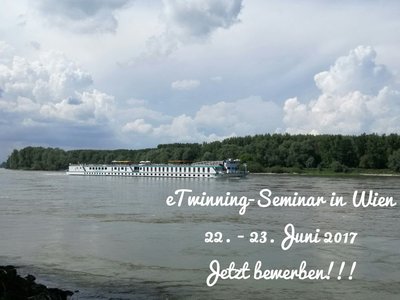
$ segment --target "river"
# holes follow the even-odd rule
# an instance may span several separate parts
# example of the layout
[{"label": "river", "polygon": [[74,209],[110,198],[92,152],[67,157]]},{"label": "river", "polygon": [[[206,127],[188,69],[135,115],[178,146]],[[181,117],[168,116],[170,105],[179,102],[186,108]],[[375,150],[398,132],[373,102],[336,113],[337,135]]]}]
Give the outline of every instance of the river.
[{"label": "river", "polygon": [[[250,175],[244,179],[193,179],[66,176],[64,172],[18,171],[0,169],[0,265],[11,264],[19,266],[22,272],[35,274],[39,283],[77,291],[72,299],[383,299],[400,299],[400,206],[388,208],[355,208],[350,204],[354,190],[373,191],[385,196],[392,196],[399,205],[400,193],[400,177],[319,177],[276,175]],[[260,190],[269,189],[275,195],[287,195],[322,196],[328,200],[334,191],[349,203],[345,206],[331,207],[327,205],[308,207],[259,207],[253,202],[242,216],[238,207],[190,207],[184,203],[181,207],[166,205],[166,199],[180,189],[190,189],[194,195],[230,195],[244,196],[249,199],[260,199]],[[247,261],[251,267],[259,260],[265,269],[297,268],[303,260],[307,262],[307,266],[327,270],[332,260],[334,264],[330,280],[289,280],[221,279],[212,287],[207,286],[206,280],[211,272],[209,266],[212,259],[227,267],[232,260],[239,267]],[[287,224],[293,224],[297,232],[325,232],[357,233],[354,242],[293,244],[287,251],[281,250],[281,243],[285,236],[284,229]],[[222,237],[222,243],[206,243],[207,232],[214,238]],[[351,275],[350,270],[353,262],[357,263]],[[341,274],[340,267],[342,262],[346,262]],[[258,243],[249,242],[256,236]]]}]

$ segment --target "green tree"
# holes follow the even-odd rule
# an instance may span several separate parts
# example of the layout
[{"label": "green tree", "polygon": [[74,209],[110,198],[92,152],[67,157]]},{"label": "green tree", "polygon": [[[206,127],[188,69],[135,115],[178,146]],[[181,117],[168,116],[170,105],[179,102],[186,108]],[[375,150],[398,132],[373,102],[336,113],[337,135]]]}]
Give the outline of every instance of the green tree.
[{"label": "green tree", "polygon": [[389,156],[388,163],[388,167],[392,170],[397,171],[395,172],[400,172],[400,149],[399,149],[395,151]]}]

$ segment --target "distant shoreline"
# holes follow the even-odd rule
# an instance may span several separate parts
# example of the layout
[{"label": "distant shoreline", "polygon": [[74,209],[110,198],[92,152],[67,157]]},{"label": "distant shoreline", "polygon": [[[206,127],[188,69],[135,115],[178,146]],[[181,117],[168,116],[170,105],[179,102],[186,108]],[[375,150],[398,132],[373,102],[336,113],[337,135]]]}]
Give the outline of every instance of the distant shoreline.
[{"label": "distant shoreline", "polygon": [[327,176],[340,177],[369,176],[384,177],[399,177],[400,173],[395,172],[389,169],[367,169],[357,168],[347,169],[342,171],[336,172],[332,170],[327,168],[319,169],[318,168],[306,169],[283,168],[278,170],[278,172],[270,171],[272,172],[253,172],[249,174],[258,175],[273,175],[280,174],[284,175],[313,176],[319,176],[323,177]]},{"label": "distant shoreline", "polygon": [[238,159],[247,165],[246,169],[253,173],[296,173],[316,175],[329,175],[358,173],[375,174],[400,174],[400,134],[385,135],[369,134],[364,134],[356,136],[342,135],[315,135],[264,134],[260,135],[227,138],[221,141],[197,143],[185,143],[161,144],[156,147],[143,149],[126,149],[104,150],[87,149],[65,150],[58,148],[28,146],[21,149],[14,149],[5,162],[0,165],[13,169],[50,170],[67,169],[69,165],[82,163],[93,164],[105,164],[115,161],[128,161],[133,162],[148,161],[159,164],[174,161],[194,162],[203,161],[222,161],[228,159]]},{"label": "distant shoreline", "polygon": [[333,173],[335,172],[327,173],[320,173],[322,174],[314,173],[306,173],[308,172],[300,173],[279,173],[265,172],[261,172],[259,173],[250,173],[250,175],[261,175],[259,176],[268,175],[282,175],[305,176],[326,177],[331,177],[329,176],[336,177],[362,177],[366,176],[373,177],[400,177],[400,174],[380,173]]}]

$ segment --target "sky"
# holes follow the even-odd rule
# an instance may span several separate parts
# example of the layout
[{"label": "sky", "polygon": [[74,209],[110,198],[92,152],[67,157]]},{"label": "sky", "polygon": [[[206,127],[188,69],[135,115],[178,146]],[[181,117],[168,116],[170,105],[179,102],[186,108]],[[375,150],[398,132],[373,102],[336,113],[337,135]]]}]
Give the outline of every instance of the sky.
[{"label": "sky", "polygon": [[209,142],[229,137],[271,133],[349,134],[374,133],[400,133],[400,2],[396,0],[300,0],[57,0],[0,0],[0,162],[6,159],[12,150],[28,146],[59,147],[65,149],[138,149],[157,146],[162,143],[189,142]]}]

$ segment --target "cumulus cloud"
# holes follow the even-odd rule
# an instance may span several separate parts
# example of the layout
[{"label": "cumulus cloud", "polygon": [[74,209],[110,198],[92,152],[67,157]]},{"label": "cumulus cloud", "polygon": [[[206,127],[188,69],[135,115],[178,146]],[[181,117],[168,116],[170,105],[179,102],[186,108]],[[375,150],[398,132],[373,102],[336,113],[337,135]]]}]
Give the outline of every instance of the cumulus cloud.
[{"label": "cumulus cloud", "polygon": [[135,121],[126,123],[122,128],[122,131],[125,132],[129,132],[142,134],[146,134],[152,132],[153,129],[151,124],[146,123],[144,119],[136,119]]},{"label": "cumulus cloud", "polygon": [[38,103],[55,102],[72,95],[77,91],[82,91],[88,88],[92,83],[92,79],[90,75],[74,63],[66,58],[62,53],[56,52],[46,52],[37,60],[30,61],[23,57],[18,56],[14,56],[7,62],[0,64],[0,86],[3,92],[3,98],[6,97],[12,100],[18,97],[26,97]]},{"label": "cumulus cloud", "polygon": [[274,103],[269,101],[265,101],[259,97],[251,97],[229,102],[222,101],[211,105],[204,105],[192,116],[184,114],[178,116],[166,118],[161,124],[154,124],[154,121],[141,119],[137,119],[124,125],[124,130],[133,134],[146,134],[147,138],[155,139],[161,142],[193,142],[217,140],[233,136],[237,136],[269,132],[276,132],[281,125],[282,115],[282,109]]},{"label": "cumulus cloud", "polygon": [[282,114],[282,110],[278,105],[270,101],[266,101],[256,95],[248,98],[241,99],[231,102],[222,101],[215,104],[202,106],[196,114],[194,119],[199,128],[201,128],[207,133],[213,133],[222,136],[228,136],[232,134],[241,135],[271,132],[275,132],[281,126]]},{"label": "cumulus cloud", "polygon": [[393,74],[389,71],[387,67],[376,63],[376,52],[372,47],[364,46],[358,46],[346,56],[338,58],[329,70],[316,74],[314,80],[321,93],[318,98],[302,104],[297,98],[287,99],[284,105],[284,121],[287,126],[287,131],[293,133],[329,133],[358,134],[364,132],[388,133],[400,131],[400,92]]},{"label": "cumulus cloud", "polygon": [[[59,52],[48,52],[41,55],[38,59],[32,60],[10,53],[8,58],[0,61],[0,118],[6,122],[2,126],[2,130],[17,131],[22,127],[34,129],[39,126],[49,128],[54,128],[63,123],[66,129],[69,125],[74,126],[105,126],[112,121],[115,106],[113,97],[97,90],[92,87],[92,79],[89,73],[83,70],[75,63]],[[3,49],[11,49],[3,44]],[[18,139],[25,139],[22,135]]]},{"label": "cumulus cloud", "polygon": [[112,117],[114,108],[114,97],[93,89],[92,91],[86,91],[82,93],[75,93],[75,97],[67,98],[57,103],[50,103],[42,105],[40,109],[40,113],[47,118],[54,119],[66,120],[80,123],[98,125],[102,123],[107,123],[110,117]]},{"label": "cumulus cloud", "polygon": [[196,88],[199,87],[200,83],[200,81],[191,79],[184,79],[186,80],[181,80],[175,81],[171,83],[171,88],[175,90],[181,90],[179,91],[187,90],[191,90]]},{"label": "cumulus cloud", "polygon": [[39,0],[39,8],[44,17],[54,24],[72,31],[84,33],[105,32],[115,32],[118,25],[118,22],[115,16],[115,11],[124,7],[133,0],[99,0],[91,1],[69,0],[61,0],[57,1],[47,0]]},{"label": "cumulus cloud", "polygon": [[317,74],[314,78],[316,85],[324,94],[337,95],[345,95],[354,91],[358,91],[364,94],[376,94],[383,86],[391,83],[392,75],[384,65],[380,65],[375,63],[376,55],[375,50],[369,46],[359,46],[353,50],[346,56],[338,58],[333,66],[331,66],[329,71],[325,71]]},{"label": "cumulus cloud", "polygon": [[[43,53],[38,59],[33,60],[10,53],[4,56],[0,63],[0,121],[0,138],[6,147],[14,147],[18,145],[30,145],[44,142],[53,146],[68,146],[82,140],[81,135],[89,141],[94,136],[98,138],[96,132],[107,133],[106,139],[112,136],[109,126],[113,121],[115,106],[114,97],[93,88],[91,75],[80,68],[77,64],[65,57],[62,53],[54,52]],[[12,49],[0,42],[2,49]]]}]

